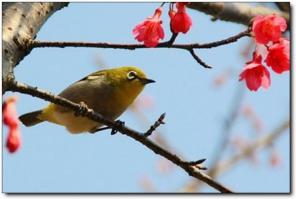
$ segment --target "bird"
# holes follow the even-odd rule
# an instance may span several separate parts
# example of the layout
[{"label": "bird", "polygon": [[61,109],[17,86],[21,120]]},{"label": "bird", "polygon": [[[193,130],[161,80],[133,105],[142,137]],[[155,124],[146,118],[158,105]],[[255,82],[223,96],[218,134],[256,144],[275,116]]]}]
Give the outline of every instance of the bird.
[{"label": "bird", "polygon": [[[92,109],[97,113],[101,114],[105,119],[114,120],[120,116],[138,96],[147,84],[154,83],[155,81],[147,78],[144,72],[140,68],[133,66],[122,66],[124,67],[119,67],[102,70],[92,73],[70,85],[59,94],[59,96],[67,99],[73,102],[83,104]],[[49,103],[49,105],[42,109],[24,114],[19,117],[20,120],[25,126],[30,127],[45,121],[64,126],[71,134],[77,134],[87,132],[93,133],[98,131],[103,124],[82,116],[77,116],[74,111],[53,103]]]}]

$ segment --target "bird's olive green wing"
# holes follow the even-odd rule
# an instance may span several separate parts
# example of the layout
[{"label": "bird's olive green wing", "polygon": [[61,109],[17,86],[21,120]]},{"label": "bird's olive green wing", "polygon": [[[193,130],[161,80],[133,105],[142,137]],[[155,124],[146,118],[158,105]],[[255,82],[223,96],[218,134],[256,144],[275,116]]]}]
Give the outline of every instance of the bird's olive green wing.
[{"label": "bird's olive green wing", "polygon": [[60,93],[59,96],[63,97],[67,99],[77,103],[84,102],[89,105],[91,104],[86,102],[98,98],[102,90],[102,86],[104,85],[105,79],[105,73],[101,71],[99,71],[91,74],[72,84]]}]

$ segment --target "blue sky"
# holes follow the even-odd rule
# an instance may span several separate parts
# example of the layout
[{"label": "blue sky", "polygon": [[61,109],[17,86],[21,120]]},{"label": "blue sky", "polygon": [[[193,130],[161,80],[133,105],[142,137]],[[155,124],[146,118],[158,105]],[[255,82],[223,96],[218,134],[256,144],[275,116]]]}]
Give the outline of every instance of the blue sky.
[{"label": "blue sky", "polygon": [[[151,124],[161,113],[166,112],[165,125],[159,128],[161,134],[175,150],[189,160],[208,158],[205,167],[209,165],[221,137],[223,123],[228,116],[236,88],[240,85],[245,87],[244,83],[238,81],[238,76],[245,62],[252,58],[241,57],[241,53],[251,39],[244,38],[235,43],[212,49],[197,50],[199,56],[214,69],[206,69],[197,64],[187,51],[172,49],[141,49],[133,51],[112,49],[70,48],[52,48],[34,49],[15,69],[16,78],[20,81],[56,93],[60,92],[69,85],[88,74],[103,67],[112,67],[132,65],[142,68],[150,78],[156,80],[155,84],[148,85],[141,95],[151,96],[155,104],[153,108],[142,110]],[[3,150],[3,192],[144,192],[138,182],[147,175],[159,192],[174,192],[180,190],[190,178],[184,171],[176,167],[169,173],[160,173],[155,166],[162,158],[135,141],[121,134],[113,136],[107,131],[93,135],[87,134],[71,135],[63,127],[45,122],[32,128],[21,127],[23,145],[19,152],[12,155]],[[56,41],[77,41],[127,43],[136,43],[131,32],[134,26],[153,13],[160,3],[70,3],[69,6],[54,14],[45,24],[37,35],[37,40]],[[288,192],[290,172],[289,133],[285,132],[273,145],[281,156],[282,162],[279,167],[273,168],[268,164],[269,150],[258,153],[259,165],[254,165],[245,160],[236,165],[233,169],[219,177],[218,181],[238,192]],[[242,104],[252,106],[264,124],[263,132],[268,133],[289,117],[289,73],[278,75],[271,71],[272,83],[270,89],[256,92],[245,90]],[[226,38],[246,29],[244,25],[218,21],[212,22],[210,16],[191,10],[187,10],[194,22],[189,34],[178,36],[176,43],[204,43]],[[45,107],[48,102],[17,93],[19,97],[18,108],[19,115]],[[253,140],[259,139],[246,120],[239,116],[231,132],[234,136],[243,136]],[[119,118],[129,126],[142,132],[149,128],[149,124],[142,125],[138,116],[128,110]],[[213,79],[228,69],[233,71],[231,78],[220,88],[213,88]],[[170,39],[169,19],[165,10],[162,17],[165,30],[165,39]],[[206,192],[216,192],[205,184],[202,190]],[[4,126],[3,141],[5,141],[7,130]],[[231,153],[230,148],[226,153],[226,159]],[[4,97],[12,94],[7,92]],[[164,10],[169,9],[166,4]]]}]

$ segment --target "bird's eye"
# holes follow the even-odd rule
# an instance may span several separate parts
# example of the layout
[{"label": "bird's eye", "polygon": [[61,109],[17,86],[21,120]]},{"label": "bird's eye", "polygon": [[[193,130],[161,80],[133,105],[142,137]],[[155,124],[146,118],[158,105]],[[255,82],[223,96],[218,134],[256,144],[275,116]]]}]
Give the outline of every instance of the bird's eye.
[{"label": "bird's eye", "polygon": [[137,73],[135,71],[131,71],[127,73],[127,78],[130,80],[132,80],[136,78],[137,77]]}]

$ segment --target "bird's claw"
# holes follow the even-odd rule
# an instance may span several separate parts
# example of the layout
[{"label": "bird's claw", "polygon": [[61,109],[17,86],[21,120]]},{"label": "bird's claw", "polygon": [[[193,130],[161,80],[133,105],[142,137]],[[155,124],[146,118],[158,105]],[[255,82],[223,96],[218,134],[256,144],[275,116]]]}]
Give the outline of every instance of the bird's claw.
[{"label": "bird's claw", "polygon": [[79,110],[78,110],[73,114],[76,116],[80,116],[85,114],[88,110],[89,109],[86,103],[82,102],[78,103],[80,104]]},{"label": "bird's claw", "polygon": [[[114,122],[116,122],[116,127],[119,127],[117,126],[122,127],[125,125],[125,122],[118,120]],[[119,131],[117,129],[113,128],[112,127],[111,135],[113,135],[117,133]]]}]

